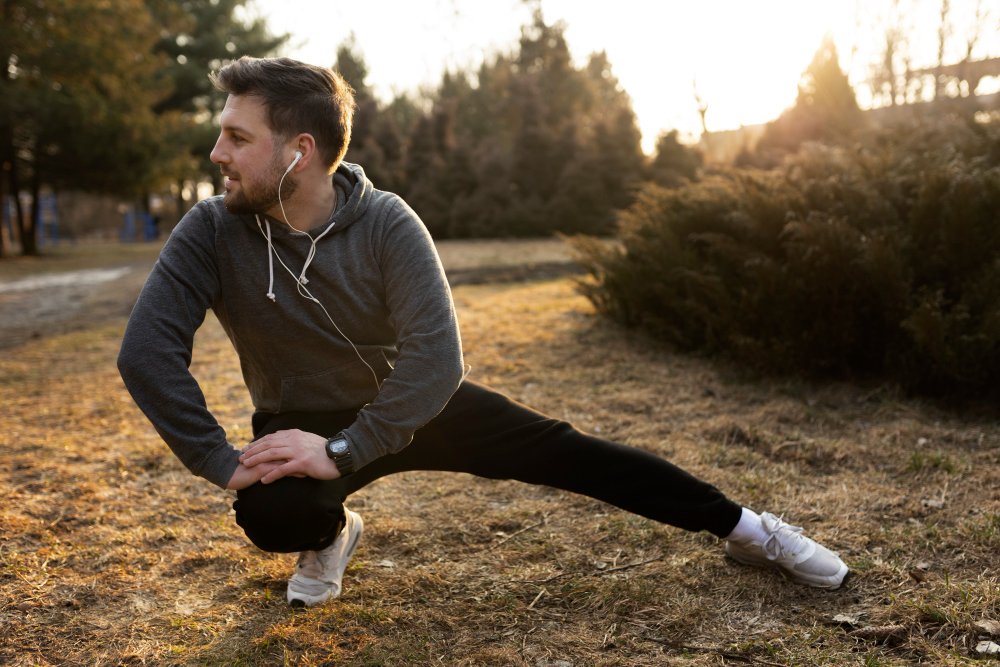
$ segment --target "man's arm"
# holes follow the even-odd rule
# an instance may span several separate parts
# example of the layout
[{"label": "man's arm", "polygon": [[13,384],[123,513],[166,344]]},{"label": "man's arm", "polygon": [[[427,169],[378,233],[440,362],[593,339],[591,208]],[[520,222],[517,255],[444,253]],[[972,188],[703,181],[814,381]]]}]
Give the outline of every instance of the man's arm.
[{"label": "man's arm", "polygon": [[445,406],[460,384],[465,373],[458,324],[451,293],[444,271],[430,235],[420,219],[402,200],[397,198],[385,224],[375,229],[374,251],[381,275],[390,323],[396,334],[396,343],[399,355],[375,398],[359,411],[356,421],[343,432],[351,451],[356,470],[379,457],[400,451],[411,442],[414,432],[435,417]]},{"label": "man's arm", "polygon": [[219,281],[215,255],[215,226],[207,205],[199,204],[186,215],[171,234],[149,276],[130,317],[118,359],[118,366],[126,387],[159,434],[188,469],[223,488],[229,483],[238,465],[238,451],[228,443],[225,432],[208,410],[203,393],[189,370],[195,333],[219,292]]}]

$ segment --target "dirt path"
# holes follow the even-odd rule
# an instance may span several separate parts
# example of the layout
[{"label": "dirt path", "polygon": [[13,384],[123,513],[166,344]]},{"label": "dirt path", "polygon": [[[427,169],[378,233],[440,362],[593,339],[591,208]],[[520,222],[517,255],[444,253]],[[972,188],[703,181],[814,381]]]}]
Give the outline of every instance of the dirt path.
[{"label": "dirt path", "polygon": [[49,272],[0,284],[0,349],[17,346],[29,340],[85,329],[128,314],[152,264],[151,260],[101,269],[84,269],[62,272]]},{"label": "dirt path", "polygon": [[[99,253],[86,248],[60,250],[52,256],[34,260],[21,260],[19,265],[9,267],[0,261],[0,349],[18,346],[26,341],[85,329],[128,314],[155,260],[156,246],[118,246]],[[438,245],[452,285],[508,282],[566,275],[578,271],[562,241],[556,240],[498,241],[444,241]]]}]

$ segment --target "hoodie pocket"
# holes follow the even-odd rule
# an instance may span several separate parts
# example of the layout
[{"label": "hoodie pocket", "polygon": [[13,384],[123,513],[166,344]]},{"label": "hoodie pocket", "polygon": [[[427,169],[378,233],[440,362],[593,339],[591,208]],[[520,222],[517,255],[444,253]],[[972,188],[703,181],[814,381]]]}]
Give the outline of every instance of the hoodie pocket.
[{"label": "hoodie pocket", "polygon": [[378,391],[376,375],[380,384],[392,369],[382,350],[374,350],[363,355],[367,366],[357,356],[350,362],[310,374],[282,377],[279,412],[298,411],[310,412],[337,411],[359,408],[373,400]]}]

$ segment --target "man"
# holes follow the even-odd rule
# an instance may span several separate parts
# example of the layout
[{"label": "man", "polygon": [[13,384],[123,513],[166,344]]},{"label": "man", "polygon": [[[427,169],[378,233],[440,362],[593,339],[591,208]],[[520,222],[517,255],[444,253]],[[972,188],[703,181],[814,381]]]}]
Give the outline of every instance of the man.
[{"label": "man", "polygon": [[[171,449],[192,472],[236,493],[235,518],[252,542],[265,551],[300,553],[296,570],[288,583],[287,598],[292,605],[315,605],[340,594],[343,573],[364,529],[361,517],[342,506],[347,496],[379,477],[404,470],[444,470],[542,484],[587,495],[649,518],[693,531],[707,530],[726,541],[726,551],[739,562],[778,567],[796,581],[824,588],[838,588],[848,570],[839,557],[770,514],[760,516],[726,498],[719,490],[652,454],[587,435],[466,379],[456,316],[449,288],[432,241],[418,217],[398,196],[375,189],[359,166],[344,163],[354,106],[352,91],[335,72],[287,59],[239,59],[212,76],[215,86],[229,95],[221,116],[221,134],[210,156],[225,177],[225,195],[202,201],[183,218],[165,245],[131,314],[118,364],[129,391]],[[228,442],[189,370],[194,334],[211,307],[235,346],[255,408],[252,422],[255,440],[241,451]]]}]

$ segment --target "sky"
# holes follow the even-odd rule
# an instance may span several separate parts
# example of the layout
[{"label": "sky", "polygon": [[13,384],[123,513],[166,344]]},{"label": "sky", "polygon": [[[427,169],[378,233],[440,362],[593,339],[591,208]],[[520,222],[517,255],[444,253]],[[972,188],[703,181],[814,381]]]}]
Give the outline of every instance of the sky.
[{"label": "sky", "polygon": [[[900,25],[905,31],[914,67],[936,64],[940,0],[540,0],[546,22],[564,22],[567,42],[578,67],[584,65],[592,52],[606,50],[615,76],[631,98],[648,153],[660,132],[677,129],[685,140],[695,141],[702,131],[696,96],[707,106],[706,125],[711,132],[770,121],[795,102],[798,82],[825,35],[831,35],[862,106],[872,105],[865,82],[878,55],[887,25]],[[368,83],[383,102],[398,93],[436,87],[445,68],[474,70],[494,53],[515,51],[521,28],[531,20],[532,4],[518,0],[254,0],[248,12],[264,17],[273,32],[292,35],[281,54],[322,65],[334,64],[337,47],[352,35],[369,69]],[[977,6],[987,15],[972,57],[977,58],[1000,56],[1000,0],[950,0],[952,38],[947,43],[946,62],[957,62],[964,54]],[[1000,81],[986,81],[989,92],[1000,88]]]}]

